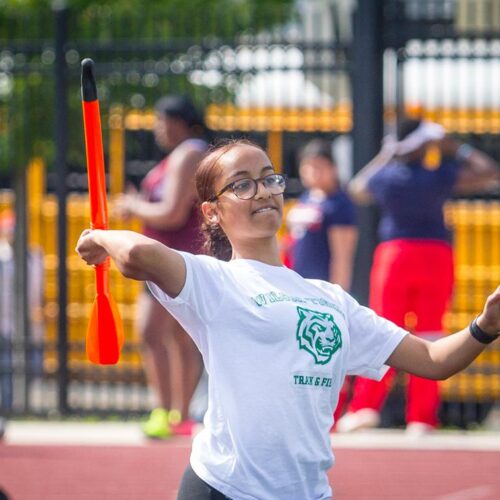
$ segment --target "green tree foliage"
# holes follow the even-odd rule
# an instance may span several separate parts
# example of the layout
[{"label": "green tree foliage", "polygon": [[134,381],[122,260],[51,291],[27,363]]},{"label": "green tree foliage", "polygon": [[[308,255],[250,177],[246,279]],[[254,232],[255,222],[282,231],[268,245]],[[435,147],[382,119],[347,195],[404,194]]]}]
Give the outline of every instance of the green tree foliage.
[{"label": "green tree foliage", "polygon": [[69,148],[68,159],[71,169],[85,169],[79,86],[80,60],[91,56],[96,62],[104,132],[106,141],[108,113],[112,105],[119,104],[125,107],[150,107],[162,94],[176,92],[188,93],[202,106],[210,102],[219,102],[232,98],[224,81],[217,87],[207,88],[192,83],[190,76],[195,69],[207,70],[215,57],[218,71],[223,72],[223,56],[218,47],[250,43],[254,36],[266,33],[269,41],[286,26],[293,12],[294,0],[32,0],[0,0],[0,117],[6,117],[0,128],[0,172],[26,165],[33,156],[42,156],[51,168],[54,157],[54,129],[55,109],[54,54],[55,9],[67,8],[67,29],[66,60],[68,67]]},{"label": "green tree foliage", "polygon": [[[212,35],[221,38],[233,37],[243,33],[252,33],[281,24],[289,17],[293,0],[110,0],[104,1],[93,0],[0,0],[0,40],[7,32],[10,38],[40,38],[40,31],[33,21],[50,10],[54,6],[66,5],[71,12],[71,24],[72,36],[76,38],[111,39],[127,37],[153,39],[159,36],[177,38],[183,37],[196,38]],[[26,30],[22,19],[30,20],[34,29]],[[49,34],[52,28],[49,22],[39,27]],[[8,21],[17,20],[14,27]]]}]

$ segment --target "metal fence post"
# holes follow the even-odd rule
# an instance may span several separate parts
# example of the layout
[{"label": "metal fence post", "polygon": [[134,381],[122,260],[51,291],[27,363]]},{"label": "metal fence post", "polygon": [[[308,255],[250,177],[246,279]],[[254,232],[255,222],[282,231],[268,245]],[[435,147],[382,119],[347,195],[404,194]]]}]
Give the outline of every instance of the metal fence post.
[{"label": "metal fence post", "polygon": [[63,414],[68,412],[68,386],[69,382],[68,371],[68,339],[66,310],[67,306],[67,268],[66,264],[67,248],[66,204],[67,190],[66,182],[67,170],[66,164],[68,139],[67,126],[68,119],[67,88],[67,70],[65,56],[65,47],[67,40],[67,20],[68,12],[65,2],[54,2],[53,6],[55,27],[55,64],[54,68],[55,86],[55,143],[56,147],[55,160],[55,168],[57,176],[58,220],[57,226],[58,232],[58,301],[59,307],[58,326],[58,409]]},{"label": "metal fence post", "polygon": [[[28,354],[30,350],[30,345],[28,336],[29,330],[27,284],[28,286],[27,267],[28,252],[27,247],[27,231],[26,226],[27,218],[26,173],[24,165],[16,165],[14,174],[15,192],[15,205],[16,221],[14,247],[15,291],[15,327],[13,337],[13,362],[12,366],[13,372],[14,394],[22,395],[23,412],[29,407],[29,373]],[[21,396],[17,402],[14,398],[14,407],[20,402]],[[3,291],[4,294],[10,291]]]},{"label": "metal fence post", "polygon": [[[383,1],[359,0],[357,10],[354,14],[353,60],[352,81],[353,109],[353,166],[354,174],[378,152],[383,134]],[[360,235],[354,269],[352,289],[353,295],[362,303],[366,304],[368,300],[368,284],[373,252],[377,240],[376,235],[376,228],[378,220],[377,210],[373,207],[362,207],[358,211]]]}]

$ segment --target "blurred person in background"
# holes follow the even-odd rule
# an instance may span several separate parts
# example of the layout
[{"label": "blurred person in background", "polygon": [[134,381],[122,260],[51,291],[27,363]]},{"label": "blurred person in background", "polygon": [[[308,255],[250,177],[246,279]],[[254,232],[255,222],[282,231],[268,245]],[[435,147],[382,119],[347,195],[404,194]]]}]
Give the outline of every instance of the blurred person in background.
[{"label": "blurred person in background", "polygon": [[[417,335],[430,341],[444,335],[443,318],[451,298],[454,280],[454,267],[450,233],[444,222],[443,205],[455,194],[468,194],[493,187],[499,180],[498,166],[490,157],[467,144],[461,143],[448,136],[439,124],[425,121],[408,119],[401,122],[396,138],[389,136],[385,139],[380,153],[350,181],[349,190],[354,200],[361,204],[375,203],[381,208],[381,219],[378,231],[380,242],[375,251],[370,280],[370,309],[400,326],[410,328]],[[379,425],[381,409],[391,388],[396,372],[392,367],[380,382],[361,378],[356,379],[348,412],[338,421],[336,429],[342,433]],[[408,432],[418,434],[433,430],[438,424],[439,394],[437,381],[409,375],[407,390],[406,422]],[[411,315],[412,325],[406,324]]]},{"label": "blurred person in background", "polygon": [[[162,98],[155,105],[154,137],[157,145],[168,154],[147,175],[142,182],[140,192],[124,194],[116,200],[115,210],[118,216],[139,218],[144,227],[144,234],[172,248],[196,254],[200,252],[202,243],[199,212],[194,181],[195,172],[208,147],[204,137],[206,129],[201,115],[188,97],[180,95],[170,95]],[[143,342],[143,360],[147,378],[155,392],[158,404],[142,428],[146,436],[161,439],[176,434],[191,435],[195,424],[189,414],[190,402],[199,380],[202,370],[201,356],[192,340],[169,312],[165,310],[145,287],[138,301],[138,329]]]},{"label": "blurred person in background", "polygon": [[303,277],[308,278],[320,279],[341,285],[344,290],[350,291],[353,261],[357,238],[355,207],[350,198],[340,185],[337,166],[332,155],[332,145],[328,140],[314,139],[306,145],[300,155],[299,173],[301,182],[305,190],[297,202],[288,212],[286,222],[287,228],[291,236],[291,267]]},{"label": "blurred person in background", "polygon": [[[286,223],[289,234],[286,252],[289,256],[288,265],[305,278],[320,279],[338,284],[346,291],[350,291],[354,256],[358,234],[356,223],[355,207],[349,196],[342,188],[338,173],[338,168],[332,153],[332,142],[322,139],[313,139],[303,149],[300,154],[299,173],[300,179],[305,191],[287,214]],[[351,379],[347,378],[340,394],[339,401],[335,414],[335,421],[344,410],[350,390]]]},{"label": "blurred person in background", "polygon": [[[0,400],[2,411],[9,412],[12,408],[14,403],[13,384],[13,344],[15,328],[16,290],[14,243],[15,215],[11,210],[4,210],[0,215],[0,358]],[[43,254],[39,248],[30,248],[28,252],[27,282],[28,288],[27,295],[29,310],[28,314],[29,322],[29,344],[25,347],[27,351],[27,364],[26,368],[28,380],[38,377],[43,373],[43,346],[45,331],[44,308],[44,267]],[[5,424],[0,417],[0,434],[3,434]]]}]

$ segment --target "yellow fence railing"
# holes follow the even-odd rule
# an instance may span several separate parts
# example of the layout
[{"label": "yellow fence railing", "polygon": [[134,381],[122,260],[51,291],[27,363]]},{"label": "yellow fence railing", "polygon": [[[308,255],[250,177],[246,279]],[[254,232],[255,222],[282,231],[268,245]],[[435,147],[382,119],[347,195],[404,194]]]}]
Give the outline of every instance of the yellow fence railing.
[{"label": "yellow fence railing", "polygon": [[[500,201],[453,201],[446,206],[445,216],[454,233],[455,264],[456,281],[453,302],[445,320],[449,332],[464,328],[481,309],[486,297],[500,283]],[[85,354],[81,347],[84,341],[87,322],[94,295],[94,278],[93,269],[85,264],[74,252],[75,245],[82,230],[89,226],[89,207],[87,196],[72,193],[68,199],[67,211],[68,217],[67,232],[68,306],[66,311],[68,319],[68,335],[70,346],[80,346],[80,348],[70,348],[70,369],[86,363]],[[29,205],[30,244],[39,246],[43,250],[45,266],[45,294],[46,340],[55,343],[57,334],[57,318],[59,313],[57,299],[57,221],[58,205],[54,195],[46,195]],[[500,346],[495,342],[464,372],[441,383],[443,398],[453,400],[490,400],[500,397]],[[111,289],[120,309],[124,324],[128,349],[123,353],[119,363],[141,368],[138,339],[134,323],[136,299],[142,287],[142,283],[126,280],[112,265],[111,272]],[[120,221],[110,218],[110,228],[141,230],[138,220]],[[48,350],[45,354],[45,367],[49,372],[57,369],[56,352]],[[13,205],[13,196],[10,191],[0,192],[0,211]],[[113,199],[111,195],[109,202],[112,210]]]}]

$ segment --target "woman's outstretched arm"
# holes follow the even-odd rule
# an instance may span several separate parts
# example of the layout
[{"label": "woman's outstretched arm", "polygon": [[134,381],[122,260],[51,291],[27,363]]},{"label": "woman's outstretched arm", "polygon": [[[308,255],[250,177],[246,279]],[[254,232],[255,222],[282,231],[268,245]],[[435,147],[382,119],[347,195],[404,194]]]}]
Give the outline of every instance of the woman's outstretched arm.
[{"label": "woman's outstretched arm", "polygon": [[369,180],[379,171],[392,159],[393,155],[392,151],[388,148],[382,148],[378,154],[367,164],[358,171],[348,184],[348,191],[353,200],[358,204],[362,205],[366,205],[373,202],[373,198],[368,189]]},{"label": "woman's outstretched arm", "polygon": [[[483,351],[487,344],[479,342],[471,333],[469,327],[461,331],[438,340],[434,342],[430,342],[413,335],[407,335],[387,360],[386,364],[395,368],[426,378],[442,380],[451,376],[465,368]],[[493,340],[500,334],[500,285],[487,299],[483,310],[476,320],[480,329]]]},{"label": "woman's outstretched arm", "polygon": [[177,296],[183,288],[186,277],[186,268],[184,260],[180,254],[155,240],[131,231],[113,230],[84,230],[77,243],[76,251],[87,264],[94,265],[102,263],[108,256],[112,258],[121,273],[128,278],[145,281],[153,281],[171,297]]}]

